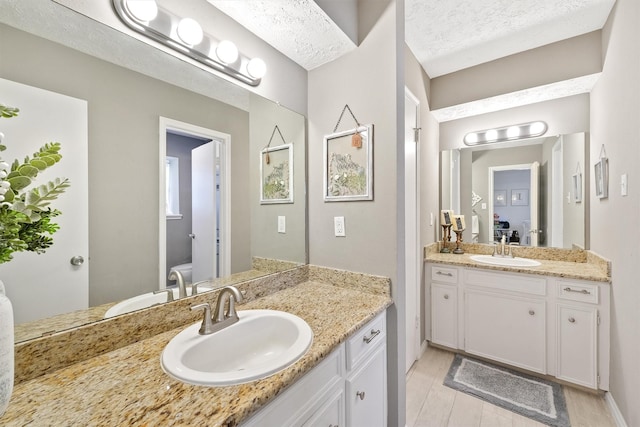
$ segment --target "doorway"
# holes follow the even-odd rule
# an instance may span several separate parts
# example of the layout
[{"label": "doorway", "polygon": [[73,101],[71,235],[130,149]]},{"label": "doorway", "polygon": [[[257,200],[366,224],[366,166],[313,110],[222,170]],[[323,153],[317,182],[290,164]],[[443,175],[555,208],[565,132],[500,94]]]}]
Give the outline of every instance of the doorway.
[{"label": "doorway", "polygon": [[173,283],[167,279],[170,268],[180,266],[183,270],[186,265],[191,273],[191,282],[210,280],[230,274],[230,181],[230,136],[220,132],[165,118],[160,119],[160,142],[159,241],[159,290]]}]

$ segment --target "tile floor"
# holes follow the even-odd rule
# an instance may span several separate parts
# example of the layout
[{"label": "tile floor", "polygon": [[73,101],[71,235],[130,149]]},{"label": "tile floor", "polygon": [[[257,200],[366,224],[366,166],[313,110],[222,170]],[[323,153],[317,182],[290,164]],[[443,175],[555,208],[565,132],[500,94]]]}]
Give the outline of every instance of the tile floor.
[{"label": "tile floor", "polygon": [[[424,427],[428,426],[453,427],[520,427],[545,426],[540,423],[491,404],[469,395],[452,389],[443,385],[444,378],[454,357],[453,353],[430,346],[421,358],[412,367],[407,375],[407,397],[406,418],[408,427]],[[572,427],[615,427],[615,423],[603,397],[595,394],[569,387],[564,387],[567,406]]]}]

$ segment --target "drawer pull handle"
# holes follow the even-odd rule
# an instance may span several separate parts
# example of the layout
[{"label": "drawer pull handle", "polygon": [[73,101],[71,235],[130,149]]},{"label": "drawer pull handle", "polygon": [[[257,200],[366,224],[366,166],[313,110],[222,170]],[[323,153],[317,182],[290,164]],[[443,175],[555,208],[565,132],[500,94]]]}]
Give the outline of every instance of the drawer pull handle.
[{"label": "drawer pull handle", "polygon": [[364,391],[360,391],[355,394],[361,399],[359,400],[364,400],[365,396],[365,392]]},{"label": "drawer pull handle", "polygon": [[449,299],[449,295],[447,294],[445,294],[444,297],[444,299],[448,300]]},{"label": "drawer pull handle", "polygon": [[437,275],[441,275],[451,277],[453,277],[453,274],[449,272],[445,273],[444,273],[441,271],[437,271],[436,273]]},{"label": "drawer pull handle", "polygon": [[531,316],[535,315],[535,311],[533,310],[529,310],[529,315],[533,315]]},{"label": "drawer pull handle", "polygon": [[591,292],[585,289],[579,290],[575,290],[569,287],[567,287],[563,289],[564,291],[569,292],[579,293],[587,295],[591,294]]},{"label": "drawer pull handle", "polygon": [[369,337],[365,336],[363,337],[363,341],[368,344],[369,343],[378,335],[379,335],[381,331],[379,330],[373,330],[372,328],[371,333],[371,334]]},{"label": "drawer pull handle", "polygon": [[574,317],[571,317],[567,320],[571,323],[575,323],[576,321]]}]

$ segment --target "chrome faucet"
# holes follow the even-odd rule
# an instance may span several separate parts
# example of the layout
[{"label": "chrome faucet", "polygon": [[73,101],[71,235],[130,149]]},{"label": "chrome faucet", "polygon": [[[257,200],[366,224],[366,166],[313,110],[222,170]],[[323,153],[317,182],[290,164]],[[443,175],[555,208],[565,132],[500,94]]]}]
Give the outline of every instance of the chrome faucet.
[{"label": "chrome faucet", "polygon": [[513,254],[511,244],[506,244],[506,236],[507,235],[503,234],[499,245],[494,243],[494,248],[492,256],[497,257],[508,257],[513,258]]},{"label": "chrome faucet", "polygon": [[182,275],[179,271],[173,270],[169,272],[168,280],[176,280],[178,285],[179,293],[179,298],[183,298],[187,296],[186,289],[186,285],[184,279]]},{"label": "chrome faucet", "polygon": [[[204,316],[201,327],[198,334],[207,335],[219,331],[235,323],[239,320],[235,307],[235,302],[242,302],[243,298],[241,293],[236,287],[230,286],[225,286],[219,293],[216,307],[212,317],[211,306],[207,303],[201,304],[191,307],[191,310],[204,309]],[[225,308],[228,300],[228,309],[225,313]]]},{"label": "chrome faucet", "polygon": [[153,291],[153,294],[157,294],[165,292],[167,293],[167,302],[172,302],[174,301],[173,294],[173,290],[171,289],[159,289],[161,290],[157,290]]}]

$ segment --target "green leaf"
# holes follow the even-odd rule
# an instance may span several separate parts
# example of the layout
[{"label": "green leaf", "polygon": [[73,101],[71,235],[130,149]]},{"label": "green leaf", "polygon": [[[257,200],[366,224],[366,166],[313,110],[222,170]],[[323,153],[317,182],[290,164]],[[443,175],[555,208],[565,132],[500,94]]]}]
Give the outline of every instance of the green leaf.
[{"label": "green leaf", "polygon": [[30,177],[24,176],[16,176],[6,180],[11,184],[11,188],[16,192],[17,192],[25,188],[30,185],[32,181]]},{"label": "green leaf", "polygon": [[47,165],[48,166],[52,166],[56,163],[56,159],[54,157],[47,155],[45,156],[39,156],[38,159],[44,161]]},{"label": "green leaf", "polygon": [[44,161],[39,159],[32,159],[29,164],[35,167],[40,171],[41,171],[47,168],[48,164]]},{"label": "green leaf", "polygon": [[50,201],[54,200],[66,190],[70,185],[69,179],[64,179],[56,178],[53,182],[49,182],[45,185],[41,185],[37,188],[30,191],[25,195],[25,208],[36,210],[40,210],[49,205]]},{"label": "green leaf", "polygon": [[26,176],[31,178],[35,178],[39,172],[38,168],[33,166],[29,164],[26,164],[21,166],[18,170],[21,175]]}]

